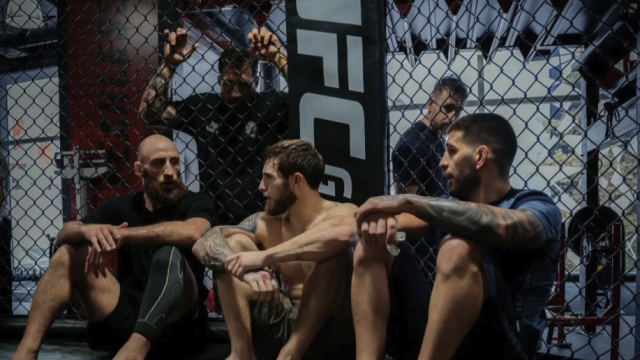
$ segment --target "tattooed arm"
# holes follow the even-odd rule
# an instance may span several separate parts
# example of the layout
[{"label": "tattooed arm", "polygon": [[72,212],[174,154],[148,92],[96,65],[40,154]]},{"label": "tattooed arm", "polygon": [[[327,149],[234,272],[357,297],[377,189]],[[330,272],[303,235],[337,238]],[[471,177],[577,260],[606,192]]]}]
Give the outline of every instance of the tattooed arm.
[{"label": "tattooed arm", "polygon": [[499,247],[523,250],[533,249],[542,246],[545,240],[543,225],[538,217],[530,211],[524,211],[505,209],[490,205],[435,198],[423,198],[416,196],[408,197],[408,212],[420,219],[451,234],[461,236],[486,247]]},{"label": "tattooed arm", "polygon": [[151,125],[168,125],[172,127],[178,127],[180,122],[176,109],[170,105],[170,93],[172,81],[175,71],[174,67],[165,62],[160,67],[152,77],[149,82],[142,99],[139,111],[142,119]]},{"label": "tattooed arm", "polygon": [[227,239],[236,234],[241,234],[247,236],[253,241],[257,243],[258,239],[256,237],[260,228],[262,212],[251,215],[238,225],[234,226],[218,226],[213,228],[207,232],[197,241],[192,250],[194,255],[201,261],[201,263],[215,271],[224,271],[226,258],[235,255],[228,245]]},{"label": "tattooed arm", "polygon": [[545,230],[539,218],[532,211],[503,209],[490,205],[413,195],[400,195],[398,196],[384,196],[371,199],[360,208],[357,220],[360,221],[369,214],[380,212],[399,214],[404,213],[410,214],[434,227],[440,228],[453,235],[460,236],[486,247],[499,247],[523,250],[533,249],[541,246],[545,240]]},{"label": "tattooed arm", "polygon": [[188,43],[188,35],[186,30],[179,28],[174,32],[164,29],[164,62],[156,72],[156,74],[151,78],[143,95],[139,111],[142,119],[152,125],[159,125],[163,126],[168,125],[175,128],[180,126],[180,118],[174,108],[169,104],[170,94],[170,88],[175,71],[178,66],[190,58],[194,52],[199,48],[199,44],[194,44],[192,48]]}]

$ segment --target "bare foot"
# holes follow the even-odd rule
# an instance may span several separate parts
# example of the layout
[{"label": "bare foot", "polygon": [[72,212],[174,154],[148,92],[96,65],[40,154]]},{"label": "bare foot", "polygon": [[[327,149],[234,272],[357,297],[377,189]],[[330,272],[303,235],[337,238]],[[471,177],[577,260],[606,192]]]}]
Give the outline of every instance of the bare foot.
[{"label": "bare foot", "polygon": [[126,344],[119,351],[114,358],[114,360],[144,360],[150,349],[150,344],[145,338],[138,334],[134,333]]},{"label": "bare foot", "polygon": [[24,354],[16,352],[10,359],[11,360],[37,360],[37,354]]},{"label": "bare foot", "polygon": [[226,360],[257,360],[254,354],[252,354],[242,357],[244,356],[239,356],[233,353],[226,358]]},{"label": "bare foot", "polygon": [[10,359],[11,360],[37,360],[38,356],[38,355],[37,351],[33,352],[21,350],[19,347],[16,352]]},{"label": "bare foot", "polygon": [[300,356],[296,356],[294,351],[292,350],[290,346],[285,345],[281,350],[280,352],[277,360],[298,360]]}]

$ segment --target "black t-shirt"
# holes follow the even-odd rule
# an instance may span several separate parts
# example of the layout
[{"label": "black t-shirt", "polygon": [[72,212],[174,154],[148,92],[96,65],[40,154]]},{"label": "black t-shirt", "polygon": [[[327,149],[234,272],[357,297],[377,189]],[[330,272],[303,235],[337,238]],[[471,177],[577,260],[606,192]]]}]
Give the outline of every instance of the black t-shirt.
[{"label": "black t-shirt", "polygon": [[[434,131],[421,121],[417,121],[405,132],[395,146],[392,156],[392,163],[395,180],[406,186],[413,185],[419,185],[417,194],[423,196],[438,197],[448,195],[448,182],[439,164],[445,152],[444,141]],[[425,275],[432,276],[435,272],[436,252],[439,240],[442,235],[440,229],[430,228],[427,235],[419,239],[408,239],[414,247],[414,252]]]},{"label": "black t-shirt", "polygon": [[267,147],[288,137],[288,94],[274,91],[259,93],[249,111],[242,116],[226,111],[220,95],[214,93],[193,95],[184,100],[172,104],[184,122],[184,127],[175,129],[190,134],[197,142],[201,189],[205,189],[216,200],[216,209],[220,222],[226,224],[236,224],[252,214],[263,209],[265,199],[258,189],[262,175],[263,165],[262,156]]},{"label": "black t-shirt", "polygon": [[[212,227],[217,225],[215,218],[215,211],[211,199],[203,193],[196,193],[188,191],[186,196],[174,207],[151,212],[146,208],[143,192],[107,200],[91,214],[80,220],[85,224],[106,224],[118,226],[124,222],[128,222],[128,227],[141,227],[169,221],[183,221],[193,218],[202,218],[208,220]],[[136,293],[141,294],[145,289],[149,275],[151,258],[154,252],[159,246],[124,244],[119,250],[117,276],[121,284]],[[203,284],[204,274],[204,267],[192,253],[191,248],[183,248],[181,253],[187,261],[199,286],[199,297],[204,301],[207,295],[207,290]]]},{"label": "black t-shirt", "polygon": [[396,145],[393,152],[392,161],[395,180],[405,185],[420,185],[417,194],[423,196],[437,197],[448,193],[448,183],[439,164],[445,152],[445,146],[443,140],[431,129],[421,121],[417,121],[404,133]]}]

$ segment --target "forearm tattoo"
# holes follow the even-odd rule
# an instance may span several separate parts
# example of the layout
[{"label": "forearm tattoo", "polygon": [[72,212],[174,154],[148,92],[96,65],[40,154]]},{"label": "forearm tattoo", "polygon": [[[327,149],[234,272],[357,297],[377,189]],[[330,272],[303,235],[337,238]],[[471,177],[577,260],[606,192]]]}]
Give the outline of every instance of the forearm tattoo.
[{"label": "forearm tattoo", "polygon": [[218,226],[208,231],[194,246],[200,249],[203,254],[202,263],[209,268],[215,271],[224,271],[226,259],[234,254],[227,242],[227,238],[235,234],[239,234],[254,235],[258,228],[258,224],[260,213],[256,213],[243,220],[238,226]]},{"label": "forearm tattoo", "polygon": [[164,125],[173,121],[177,118],[177,113],[175,109],[169,105],[169,99],[170,87],[174,73],[173,69],[166,65],[162,65],[158,70],[154,76],[150,79],[147,87],[143,95],[141,109],[141,114],[144,119],[150,123]]},{"label": "forearm tattoo", "polygon": [[528,211],[520,211],[505,209],[489,205],[436,198],[410,196],[408,212],[435,227],[440,228],[453,235],[461,236],[486,247],[501,247],[525,250],[536,248],[542,245],[544,241],[544,228],[536,215]]}]

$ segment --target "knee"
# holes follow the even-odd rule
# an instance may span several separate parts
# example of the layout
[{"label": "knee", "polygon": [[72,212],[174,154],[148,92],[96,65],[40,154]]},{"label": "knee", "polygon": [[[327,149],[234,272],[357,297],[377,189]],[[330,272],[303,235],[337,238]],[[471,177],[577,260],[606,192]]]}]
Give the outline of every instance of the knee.
[{"label": "knee", "polygon": [[154,253],[151,259],[151,266],[152,274],[154,270],[155,271],[166,271],[167,269],[170,271],[179,269],[184,273],[185,261],[179,249],[174,246],[166,245],[157,249]]},{"label": "knee", "polygon": [[324,273],[328,272],[333,273],[342,273],[351,269],[353,262],[353,258],[350,252],[344,252],[319,262],[315,263],[314,271],[319,271]]},{"label": "knee", "polygon": [[87,246],[78,246],[76,247],[65,244],[58,248],[52,258],[49,267],[62,266],[73,266],[80,265],[84,266],[87,254]]},{"label": "knee", "polygon": [[482,257],[481,248],[475,244],[462,238],[454,237],[443,242],[438,252],[436,264],[436,272],[437,276],[444,280],[466,276],[470,273],[481,274],[481,261]]},{"label": "knee", "polygon": [[237,234],[230,237],[227,241],[230,249],[235,253],[242,252],[255,251],[259,250],[255,243],[251,239],[245,235]]},{"label": "knee", "polygon": [[354,271],[368,268],[373,265],[385,263],[385,254],[386,250],[385,248],[381,249],[373,248],[361,242],[357,244],[357,245],[353,255],[353,263]]}]

